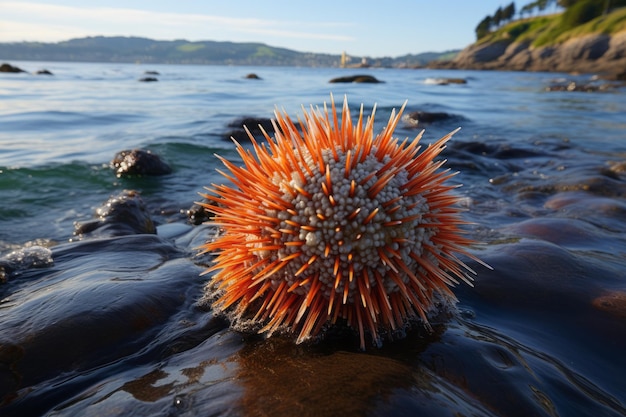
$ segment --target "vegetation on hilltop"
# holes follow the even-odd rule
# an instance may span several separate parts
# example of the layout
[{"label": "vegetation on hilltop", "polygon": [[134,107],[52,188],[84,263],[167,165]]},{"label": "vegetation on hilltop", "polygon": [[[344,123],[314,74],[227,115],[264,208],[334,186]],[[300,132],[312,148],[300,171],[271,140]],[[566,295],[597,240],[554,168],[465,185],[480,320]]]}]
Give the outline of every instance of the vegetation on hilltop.
[{"label": "vegetation on hilltop", "polygon": [[[476,29],[477,44],[490,43],[502,40],[521,42],[527,42],[536,47],[559,44],[575,37],[590,34],[612,34],[626,29],[626,0],[539,0],[524,6],[520,11],[518,20],[514,20],[514,13],[503,13],[503,10],[514,10],[514,2],[505,9],[499,8],[493,16],[488,16],[480,22]],[[540,12],[545,11],[549,4],[563,8],[562,12],[525,18],[521,17],[526,13],[532,13],[535,7]]]}]

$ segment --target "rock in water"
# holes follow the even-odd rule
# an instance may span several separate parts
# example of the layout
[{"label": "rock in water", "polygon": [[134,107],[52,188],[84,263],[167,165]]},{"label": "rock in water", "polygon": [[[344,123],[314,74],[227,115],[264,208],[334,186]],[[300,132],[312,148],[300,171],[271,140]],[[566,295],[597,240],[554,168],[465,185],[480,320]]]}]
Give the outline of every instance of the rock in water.
[{"label": "rock in water", "polygon": [[117,153],[109,165],[115,170],[118,177],[137,176],[152,176],[165,175],[172,172],[171,167],[158,156],[148,151],[138,149],[126,150]]}]

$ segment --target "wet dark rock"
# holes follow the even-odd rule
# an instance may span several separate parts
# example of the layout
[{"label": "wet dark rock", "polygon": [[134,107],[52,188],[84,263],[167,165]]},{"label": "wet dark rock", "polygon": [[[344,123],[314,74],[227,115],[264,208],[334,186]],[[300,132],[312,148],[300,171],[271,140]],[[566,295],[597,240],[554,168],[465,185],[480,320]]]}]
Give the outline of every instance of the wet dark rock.
[{"label": "wet dark rock", "polygon": [[159,80],[155,77],[144,77],[142,78],[141,78],[137,81],[144,82],[156,82]]},{"label": "wet dark rock", "polygon": [[[584,283],[590,292],[599,289],[601,284],[589,282],[591,276],[601,277],[603,272],[598,266],[586,264],[572,252],[556,244],[541,239],[548,234],[546,222],[534,224],[531,219],[527,225],[533,228],[504,229],[505,234],[510,235],[514,242],[490,247],[488,255],[481,258],[493,267],[493,271],[481,271],[473,292],[459,287],[458,294],[471,304],[470,298],[478,297],[487,302],[501,307],[503,312],[507,310],[523,309],[527,311],[541,311],[545,314],[549,311],[572,311],[579,305],[588,303],[590,294],[578,291]],[[580,229],[574,228],[563,235],[571,234],[580,238]],[[525,229],[523,234],[533,236],[534,238],[520,238],[521,229]],[[554,303],[558,299],[563,303]]]},{"label": "wet dark rock", "polygon": [[[557,193],[546,200],[544,204],[545,208],[558,211],[561,216],[566,216],[573,219],[581,219],[605,230],[613,230],[621,234],[620,220],[626,218],[626,203],[620,201],[613,198],[595,195],[587,191],[567,191]],[[590,234],[586,236],[590,245],[595,241],[597,244],[596,249],[603,246],[606,241],[606,237],[594,238]]]},{"label": "wet dark rock", "polygon": [[560,82],[554,83],[544,89],[547,91],[564,91],[589,92],[608,91],[616,88],[616,86],[608,83],[603,83],[585,82],[568,81],[564,82]]},{"label": "wet dark rock", "polygon": [[124,190],[120,194],[113,196],[100,207],[96,211],[97,219],[84,222],[76,223],[74,233],[82,238],[87,237],[118,236],[138,234],[156,234],[156,228],[145,205],[138,192],[130,190]]},{"label": "wet dark rock", "polygon": [[140,176],[151,176],[166,175],[172,172],[171,167],[166,163],[157,155],[145,150],[137,149],[127,150],[118,152],[110,163],[111,168],[115,169],[117,177]]},{"label": "wet dark rock", "polygon": [[260,80],[263,79],[256,74],[254,73],[250,73],[245,76],[246,79],[253,79]]},{"label": "wet dark rock", "polygon": [[24,271],[34,268],[43,268],[51,266],[53,263],[51,252],[49,248],[35,244],[28,244],[23,247],[15,250],[1,257],[0,258],[0,284],[5,283],[11,278],[19,274]]},{"label": "wet dark rock", "polygon": [[209,220],[211,213],[204,207],[198,204],[194,204],[191,208],[186,211],[187,219],[191,224],[198,225],[203,223]]},{"label": "wet dark rock", "polygon": [[590,250],[602,246],[603,239],[596,236],[594,227],[586,222],[572,218],[533,218],[508,226],[503,229],[506,233],[510,233],[519,236],[538,239],[558,245],[561,247],[572,249],[586,249]]},{"label": "wet dark rock", "polygon": [[160,73],[158,71],[148,70],[143,73],[146,75],[160,75]]},{"label": "wet dark rock", "polygon": [[53,75],[53,73],[46,69],[41,69],[35,72],[37,73],[34,74],[41,75]]},{"label": "wet dark rock", "polygon": [[[596,283],[609,275],[600,262],[591,264],[553,244],[528,240],[486,248],[480,256],[495,267],[494,272],[480,269],[475,288],[464,286],[457,288],[464,314],[433,324],[433,330],[401,339],[372,351],[360,352],[348,342],[294,345],[292,337],[253,337],[230,330],[227,321],[214,317],[210,309],[198,309],[194,303],[206,280],[199,278],[202,268],[192,263],[185,251],[157,235],[134,235],[66,243],[53,248],[54,267],[30,272],[28,289],[9,292],[0,323],[0,414],[7,417],[30,415],[264,415],[305,417],[327,415],[521,415],[588,415],[624,416],[619,387],[623,360],[614,365],[605,388],[579,372],[574,358],[587,358],[596,346],[583,345],[579,340],[606,346],[596,358],[624,350],[624,294],[605,294]],[[508,323],[525,336],[512,337],[501,329]],[[564,349],[571,356],[555,356]],[[470,261],[470,268],[481,268]],[[599,367],[607,364],[598,358]]]},{"label": "wet dark rock", "polygon": [[404,121],[410,125],[415,126],[421,126],[425,124],[431,124],[437,122],[445,121],[449,121],[454,119],[458,119],[458,116],[443,112],[414,111],[405,115],[403,118]]},{"label": "wet dark rock", "polygon": [[[28,272],[29,291],[19,291],[19,285],[8,284],[3,294],[14,301],[3,305],[3,314],[0,326],[0,414],[7,416],[46,415],[54,404],[60,404],[93,383],[93,372],[104,366],[115,369],[120,359],[134,357],[139,362],[162,355],[168,347],[166,343],[151,347],[163,327],[171,321],[170,332],[179,332],[184,329],[176,315],[181,309],[191,312],[193,300],[186,292],[202,284],[197,279],[200,269],[183,257],[184,253],[155,235],[135,235],[66,243],[57,246],[51,251],[56,265],[44,270],[32,270]],[[71,381],[80,375],[82,382],[77,385]],[[79,411],[79,415],[90,415]]]},{"label": "wet dark rock", "polygon": [[0,65],[0,72],[14,73],[18,73],[27,72],[22,69],[18,67],[11,65],[7,63],[2,63],[4,64]]},{"label": "wet dark rock", "polygon": [[621,175],[626,174],[626,161],[609,161],[608,163],[609,167],[608,169],[612,172],[616,174]]},{"label": "wet dark rock", "polygon": [[517,190],[518,193],[533,192],[539,192],[545,194],[554,194],[562,192],[585,191],[597,196],[622,197],[626,196],[626,184],[624,181],[611,178],[604,175],[595,175],[581,180],[574,176],[565,178],[561,181],[556,182],[535,184],[527,183],[512,183],[507,187],[507,191]]},{"label": "wet dark rock", "polygon": [[347,76],[334,78],[329,81],[329,83],[381,83],[383,82],[370,75],[355,75],[351,76]]},{"label": "wet dark rock", "polygon": [[249,140],[249,137],[243,126],[247,127],[251,134],[255,137],[262,137],[262,132],[263,130],[269,134],[275,131],[272,121],[272,119],[264,118],[259,118],[246,116],[235,120],[228,124],[228,127],[233,128],[223,136],[228,139],[233,138],[239,142],[244,142]]}]

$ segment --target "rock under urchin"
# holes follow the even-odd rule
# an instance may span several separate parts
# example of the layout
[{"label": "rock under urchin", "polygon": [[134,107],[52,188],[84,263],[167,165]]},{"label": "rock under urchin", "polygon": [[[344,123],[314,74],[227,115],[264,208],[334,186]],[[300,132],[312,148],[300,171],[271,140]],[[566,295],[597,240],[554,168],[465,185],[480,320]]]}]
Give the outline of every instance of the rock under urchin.
[{"label": "rock under urchin", "polygon": [[221,172],[232,184],[213,185],[204,196],[209,202],[201,204],[214,213],[213,222],[221,232],[201,248],[216,255],[213,266],[206,271],[215,273],[206,288],[206,297],[213,300],[213,308],[218,311],[231,311],[235,321],[251,320],[263,324],[259,331],[270,335],[281,328],[298,333],[297,343],[319,334],[324,327],[341,319],[359,332],[362,348],[368,332],[377,344],[382,333],[401,329],[410,319],[419,318],[428,326],[427,314],[437,298],[455,299],[450,287],[462,280],[469,283],[471,279],[466,272],[475,273],[456,256],[462,254],[479,261],[464,248],[475,242],[463,236],[458,197],[450,192],[457,186],[445,183],[455,174],[441,168],[445,161],[435,161],[455,131],[443,137],[419,153],[421,133],[413,140],[400,141],[392,136],[404,108],[397,115],[393,111],[387,126],[374,136],[374,112],[365,121],[362,108],[356,123],[352,121],[346,99],[340,116],[331,97],[331,108],[305,110],[298,129],[286,113],[277,111],[274,137],[264,133],[264,143],[259,143],[251,134],[252,150],[236,145],[243,167],[218,156],[229,172]]}]

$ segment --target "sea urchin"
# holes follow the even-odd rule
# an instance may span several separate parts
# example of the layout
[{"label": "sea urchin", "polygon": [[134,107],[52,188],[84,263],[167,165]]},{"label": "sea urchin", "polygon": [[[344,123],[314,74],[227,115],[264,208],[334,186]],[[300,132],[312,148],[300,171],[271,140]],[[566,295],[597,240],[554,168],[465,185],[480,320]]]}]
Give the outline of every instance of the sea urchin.
[{"label": "sea urchin", "polygon": [[464,236],[456,196],[450,192],[456,187],[445,182],[455,174],[441,168],[445,161],[434,161],[455,131],[443,137],[419,153],[421,133],[413,140],[400,141],[391,137],[404,109],[392,114],[386,127],[374,137],[374,113],[364,121],[363,107],[354,125],[345,99],[340,118],[331,96],[331,108],[305,110],[298,129],[285,112],[276,111],[274,138],[265,133],[262,145],[250,134],[251,150],[237,143],[237,150],[245,166],[238,166],[218,156],[230,173],[221,174],[232,182],[231,186],[213,184],[203,205],[214,214],[213,223],[221,230],[216,238],[203,245],[203,252],[216,252],[214,264],[207,272],[216,272],[205,289],[216,311],[233,311],[235,320],[251,319],[263,325],[259,332],[271,334],[285,328],[298,333],[298,343],[318,334],[327,325],[342,319],[359,333],[363,348],[367,331],[377,343],[382,332],[402,328],[411,318],[419,318],[428,326],[427,314],[438,296],[450,299],[455,298],[449,287],[461,280],[470,283],[467,272],[475,273],[456,256],[462,254],[476,259],[463,248],[474,242]]}]

